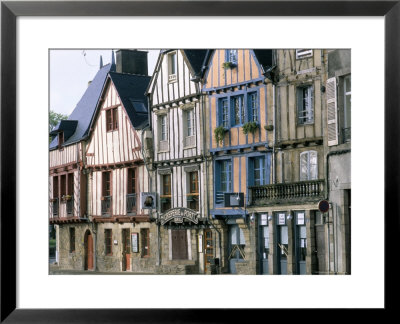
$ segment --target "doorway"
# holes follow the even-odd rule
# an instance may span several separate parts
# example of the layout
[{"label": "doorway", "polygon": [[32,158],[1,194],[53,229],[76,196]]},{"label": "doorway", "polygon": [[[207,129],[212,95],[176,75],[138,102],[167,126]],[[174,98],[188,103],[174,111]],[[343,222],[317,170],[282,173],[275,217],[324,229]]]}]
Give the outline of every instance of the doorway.
[{"label": "doorway", "polygon": [[324,216],[320,211],[315,211],[315,227],[314,225],[315,233],[315,251],[317,260],[313,273],[320,274],[324,274],[327,272],[326,261],[326,235],[325,233],[326,229],[324,220]]},{"label": "doorway", "polygon": [[125,228],[123,229],[122,230],[122,271],[125,271],[130,270],[130,230],[129,228]]},{"label": "doorway", "polygon": [[244,250],[245,248],[245,240],[243,230],[237,225],[230,225],[229,228],[229,265],[230,273],[237,274],[236,263],[240,262],[244,262],[245,258]]},{"label": "doorway", "polygon": [[268,214],[261,214],[260,217],[259,238],[260,236],[259,253],[261,262],[260,263],[260,268],[261,266],[260,273],[263,274],[269,274],[269,265],[268,261],[269,253],[269,233]]},{"label": "doorway", "polygon": [[94,265],[93,258],[93,238],[91,233],[89,229],[85,232],[84,241],[85,259],[84,270],[93,270],[94,267],[92,266]]},{"label": "doorway", "polygon": [[176,230],[171,230],[172,246],[172,259],[175,260],[187,260],[188,258],[188,248],[187,235],[187,231],[184,229],[174,229]]},{"label": "doorway", "polygon": [[278,275],[279,274],[287,275],[287,269],[288,247],[288,227],[286,223],[286,213],[282,212],[276,214],[277,224],[276,228],[277,230],[277,257]]},{"label": "doorway", "polygon": [[205,229],[204,232],[205,239],[204,241],[205,261],[205,272],[210,268],[214,261],[213,259],[214,257],[214,248],[212,230],[210,229]]}]

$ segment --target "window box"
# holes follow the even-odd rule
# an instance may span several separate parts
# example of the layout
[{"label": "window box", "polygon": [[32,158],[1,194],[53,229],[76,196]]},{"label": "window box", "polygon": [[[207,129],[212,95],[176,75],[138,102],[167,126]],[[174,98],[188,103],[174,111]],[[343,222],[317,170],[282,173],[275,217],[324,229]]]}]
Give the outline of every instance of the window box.
[{"label": "window box", "polygon": [[214,133],[216,140],[218,143],[222,143],[223,140],[226,132],[229,129],[227,129],[222,126],[219,126],[214,129]]},{"label": "window box", "polygon": [[63,194],[62,199],[64,202],[67,201],[71,200],[72,196],[70,195],[64,195]]},{"label": "window box", "polygon": [[242,130],[243,134],[247,135],[249,133],[254,134],[257,130],[259,128],[259,124],[255,122],[248,122],[243,125]]},{"label": "window box", "polygon": [[264,129],[268,131],[273,131],[274,130],[274,126],[272,125],[266,125],[265,124]]},{"label": "window box", "polygon": [[222,64],[222,68],[226,69],[233,68],[237,66],[238,65],[233,62],[229,62],[229,61],[227,62],[223,62]]}]

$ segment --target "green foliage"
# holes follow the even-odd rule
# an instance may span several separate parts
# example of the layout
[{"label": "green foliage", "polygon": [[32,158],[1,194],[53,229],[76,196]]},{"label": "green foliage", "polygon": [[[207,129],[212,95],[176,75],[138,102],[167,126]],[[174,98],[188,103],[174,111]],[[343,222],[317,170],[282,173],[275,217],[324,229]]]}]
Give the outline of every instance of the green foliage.
[{"label": "green foliage", "polygon": [[222,64],[222,68],[226,69],[231,68],[235,65],[232,64],[232,62],[223,62]]},{"label": "green foliage", "polygon": [[243,134],[247,134],[250,133],[254,134],[258,128],[258,124],[255,122],[248,122],[244,124],[242,128]]},{"label": "green foliage", "polygon": [[220,126],[219,126],[214,129],[214,133],[216,140],[218,143],[222,143],[226,130],[222,125]]},{"label": "green foliage", "polygon": [[50,110],[49,115],[49,133],[61,120],[65,120],[68,119],[68,115],[64,115],[59,113],[53,112],[55,111]]}]

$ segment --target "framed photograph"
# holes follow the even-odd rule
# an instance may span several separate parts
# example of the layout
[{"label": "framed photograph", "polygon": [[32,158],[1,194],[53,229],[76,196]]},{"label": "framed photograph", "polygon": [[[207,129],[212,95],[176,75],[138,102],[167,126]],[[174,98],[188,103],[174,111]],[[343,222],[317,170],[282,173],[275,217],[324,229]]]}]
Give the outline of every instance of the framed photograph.
[{"label": "framed photograph", "polygon": [[[165,1],[86,2],[40,1],[1,1],[1,309],[1,322],[10,323],[46,322],[57,323],[79,323],[94,322],[115,323],[146,322],[219,323],[233,321],[240,315],[264,317],[270,310],[305,309],[374,309],[393,310],[394,284],[385,285],[390,281],[396,282],[391,258],[397,254],[393,240],[399,229],[388,215],[397,215],[399,191],[398,174],[399,141],[400,1]],[[49,49],[107,49],[124,48],[163,49],[167,48],[222,49],[226,52],[224,69],[229,71],[237,58],[237,53],[224,50],[231,47],[248,48],[297,48],[293,60],[298,63],[315,58],[318,48],[351,49],[354,107],[352,120],[357,126],[352,134],[352,211],[351,244],[352,256],[352,270],[349,276],[207,276],[198,274],[178,277],[153,275],[131,276],[83,276],[49,275],[48,208],[64,196],[62,205],[66,212],[74,201],[68,176],[55,181],[65,182],[66,192],[50,196],[48,126],[49,90]],[[112,254],[114,248],[127,246],[124,256],[139,252],[139,241],[151,250],[152,233],[139,227],[132,232],[126,230],[117,247],[110,244],[115,237],[95,227],[77,239],[79,232],[69,231],[69,239],[74,241],[73,250],[68,251],[72,259],[74,250],[87,249],[94,242],[91,233],[100,232],[103,246]],[[293,221],[281,218],[290,233],[292,221],[308,227],[311,214],[301,211]],[[280,219],[266,220],[273,210],[260,210],[256,223],[273,228]],[[150,205],[162,208],[170,203],[168,195],[153,194]],[[192,240],[192,246],[205,253],[204,242],[211,237],[208,231]],[[305,83],[302,87],[303,102],[317,91],[327,91],[322,87],[308,89]],[[253,226],[246,220],[235,229],[237,242],[242,242],[242,228]],[[193,212],[180,208],[182,222],[194,219]],[[101,195],[100,210],[110,202],[106,187]],[[111,106],[109,131],[119,128]],[[312,68],[303,65],[299,79],[315,72]],[[260,234],[263,247],[276,238]],[[191,194],[187,201],[188,206],[197,206],[196,194]],[[238,243],[236,249],[238,259],[247,257]],[[184,105],[181,111],[188,116],[192,105]],[[208,88],[209,93],[220,100],[222,94]],[[121,262],[123,267],[134,266],[127,258]],[[340,185],[341,179],[332,178],[331,186]],[[312,165],[313,155],[301,155]],[[177,82],[171,69],[168,82]],[[307,243],[303,240],[298,244],[304,252]],[[168,178],[170,172],[164,171],[157,176]],[[306,298],[299,299],[298,291],[304,292]],[[173,53],[167,52],[168,60],[174,60]],[[190,165],[187,174],[197,172]],[[103,181],[107,183],[107,175],[99,175]],[[365,293],[365,283],[368,279],[369,291]],[[337,229],[331,227],[332,235],[337,235]],[[111,294],[115,300],[104,299]],[[222,260],[212,260],[214,266]],[[331,255],[343,248],[338,246]],[[129,198],[134,197],[132,187]]]}]

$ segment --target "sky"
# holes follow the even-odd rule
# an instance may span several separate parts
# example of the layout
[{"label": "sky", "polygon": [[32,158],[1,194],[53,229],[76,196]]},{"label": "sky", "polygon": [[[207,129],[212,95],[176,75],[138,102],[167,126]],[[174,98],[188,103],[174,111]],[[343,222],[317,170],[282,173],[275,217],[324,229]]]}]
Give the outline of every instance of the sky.
[{"label": "sky", "polygon": [[[64,50],[56,49],[49,51],[50,70],[49,95],[50,104],[49,109],[61,114],[68,115],[72,112],[88,86],[88,82],[94,78],[100,66],[100,56],[102,56],[103,66],[111,62],[111,57],[112,49],[91,50],[83,49],[70,49]],[[150,76],[153,73],[158,56],[159,50],[144,50],[148,51],[148,72]]]}]

